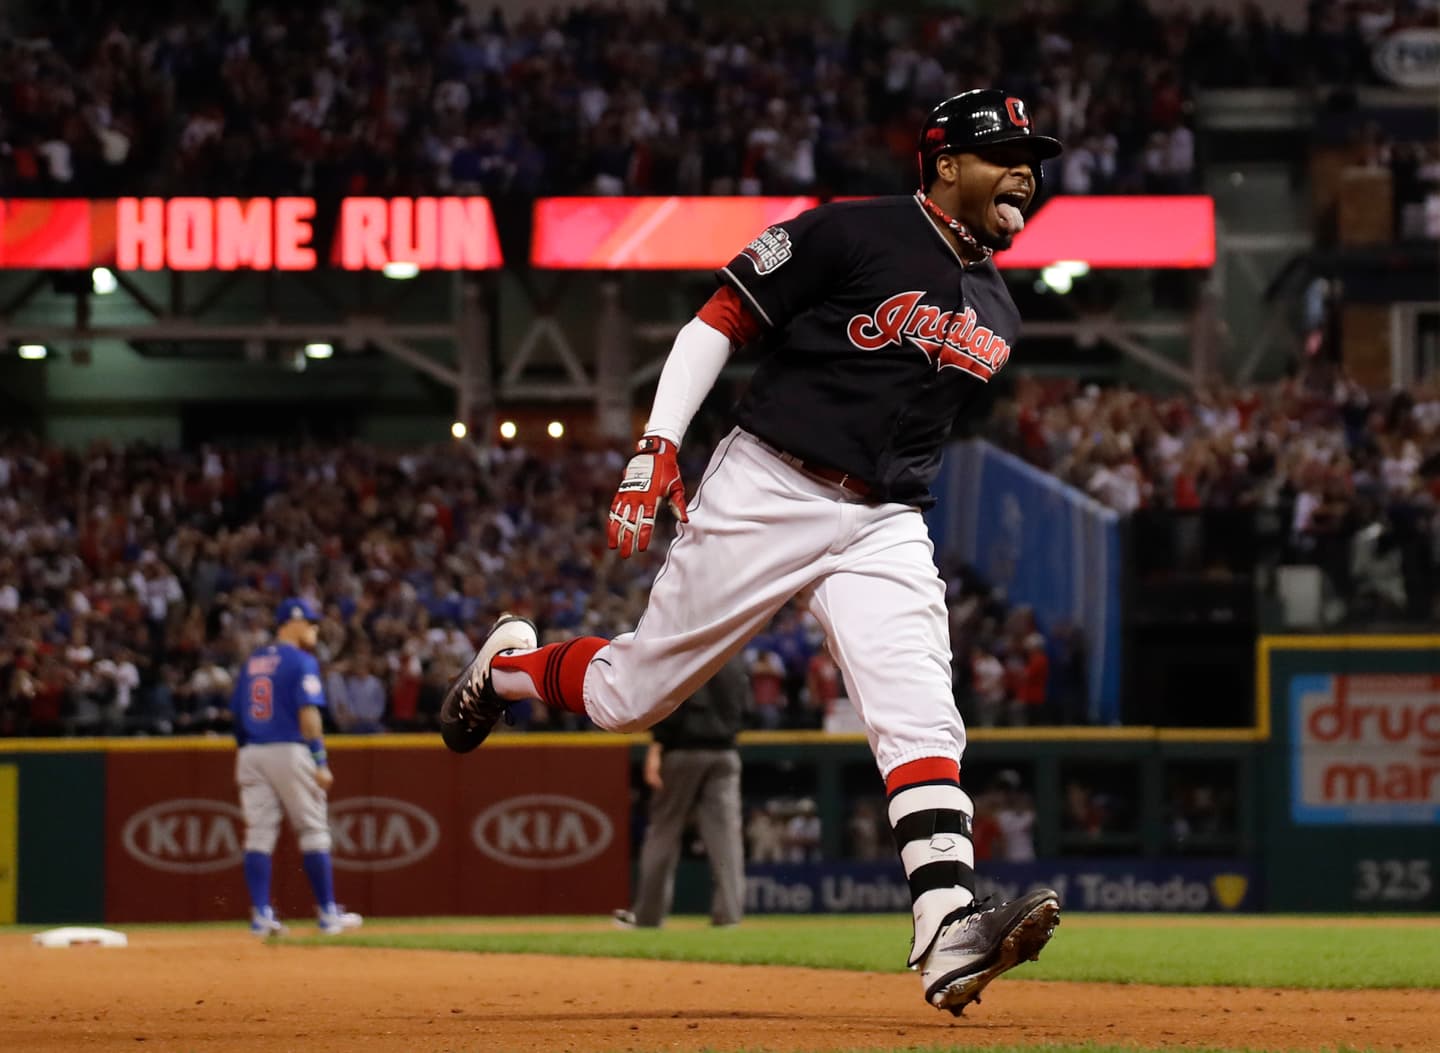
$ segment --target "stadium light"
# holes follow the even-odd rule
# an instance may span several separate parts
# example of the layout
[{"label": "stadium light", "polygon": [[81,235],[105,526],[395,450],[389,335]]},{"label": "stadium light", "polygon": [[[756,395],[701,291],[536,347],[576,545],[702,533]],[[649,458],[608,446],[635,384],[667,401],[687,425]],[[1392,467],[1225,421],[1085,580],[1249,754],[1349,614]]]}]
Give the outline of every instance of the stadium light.
[{"label": "stadium light", "polygon": [[547,432],[549,436],[555,439],[561,438],[565,433],[565,428],[562,422],[558,421],[550,421],[547,427]]},{"label": "stadium light", "polygon": [[17,349],[17,353],[21,359],[30,360],[42,360],[46,358],[48,354],[48,350],[46,346],[42,344],[20,344]]},{"label": "stadium light", "polygon": [[311,359],[328,359],[332,357],[334,353],[334,348],[332,344],[323,342],[307,343],[304,348],[304,352],[307,357]]},{"label": "stadium light", "polygon": [[1041,280],[1049,288],[1055,292],[1063,295],[1071,291],[1073,284],[1073,276],[1063,267],[1059,265],[1053,265],[1042,269],[1041,274]]},{"label": "stadium light", "polygon": [[382,267],[382,274],[387,278],[398,280],[406,280],[415,278],[419,273],[419,267],[416,263],[403,261],[388,261]]},{"label": "stadium light", "polygon": [[114,273],[108,267],[97,267],[92,270],[91,277],[92,292],[97,295],[111,295],[118,287],[118,281]]},{"label": "stadium light", "polygon": [[1088,274],[1092,268],[1088,262],[1081,260],[1060,260],[1041,270],[1041,280],[1043,285],[1060,294],[1068,293],[1073,286],[1074,280]]},{"label": "stadium light", "polygon": [[450,430],[452,436],[458,440],[463,440],[468,435],[468,429],[464,422],[460,421],[456,421],[452,423]]},{"label": "stadium light", "polygon": [[499,425],[499,433],[502,439],[509,440],[513,440],[518,433],[518,427],[514,421],[506,420]]}]

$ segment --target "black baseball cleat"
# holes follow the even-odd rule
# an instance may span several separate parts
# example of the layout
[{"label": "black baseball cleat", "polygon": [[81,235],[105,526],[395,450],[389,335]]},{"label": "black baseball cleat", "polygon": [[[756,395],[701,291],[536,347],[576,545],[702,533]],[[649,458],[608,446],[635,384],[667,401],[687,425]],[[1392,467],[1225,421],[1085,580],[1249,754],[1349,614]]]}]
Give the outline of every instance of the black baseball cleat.
[{"label": "black baseball cleat", "polygon": [[953,920],[943,927],[921,966],[925,997],[930,1004],[959,1016],[970,1003],[980,1001],[980,994],[993,979],[1025,961],[1036,959],[1051,937],[1060,919],[1057,892],[1040,888],[1020,898],[992,908],[956,912]]},{"label": "black baseball cleat", "polygon": [[474,658],[448,688],[440,709],[439,719],[442,739],[452,752],[465,753],[472,751],[484,741],[512,703],[497,696],[490,684],[490,664],[497,655],[514,650],[533,650],[539,645],[536,626],[526,618],[505,614],[497,620]]}]

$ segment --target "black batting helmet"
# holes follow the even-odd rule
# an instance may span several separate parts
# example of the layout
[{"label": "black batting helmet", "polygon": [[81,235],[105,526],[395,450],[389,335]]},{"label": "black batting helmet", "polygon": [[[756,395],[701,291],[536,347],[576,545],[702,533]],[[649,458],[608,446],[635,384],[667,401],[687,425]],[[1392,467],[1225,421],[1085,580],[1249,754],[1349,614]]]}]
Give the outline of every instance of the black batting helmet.
[{"label": "black batting helmet", "polygon": [[949,98],[932,110],[921,129],[918,142],[918,157],[922,190],[927,190],[936,177],[935,161],[941,154],[969,152],[981,147],[1002,144],[1024,144],[1032,154],[1032,168],[1036,183],[1036,193],[1032,201],[1038,198],[1042,179],[1040,161],[1057,156],[1062,152],[1063,146],[1056,138],[1034,134],[1028,108],[1023,99],[996,89],[976,89]]}]

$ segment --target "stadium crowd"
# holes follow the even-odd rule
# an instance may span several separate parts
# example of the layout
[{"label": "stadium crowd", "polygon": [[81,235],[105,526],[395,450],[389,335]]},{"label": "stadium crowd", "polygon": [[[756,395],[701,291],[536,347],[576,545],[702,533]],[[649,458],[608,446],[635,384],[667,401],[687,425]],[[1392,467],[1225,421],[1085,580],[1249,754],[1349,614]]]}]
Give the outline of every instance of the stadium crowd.
[{"label": "stadium crowd", "polygon": [[479,16],[457,0],[283,6],[253,3],[237,18],[213,0],[181,5],[144,0],[129,5],[32,2],[0,18],[0,195],[516,193],[879,193],[912,189],[914,136],[924,114],[938,100],[974,86],[999,84],[1030,98],[1037,122],[1070,145],[1049,186],[1081,193],[1186,190],[1193,180],[1196,144],[1188,124],[1194,91],[1205,86],[1349,84],[1371,77],[1367,40],[1381,29],[1435,16],[1420,5],[1314,0],[1307,28],[1290,31],[1252,5],[1240,19],[1213,11],[1156,13],[1134,0],[1099,11],[1079,3],[1026,3],[995,19],[956,12],[863,14],[846,30],[814,15],[702,14],[680,1],[659,10],[591,2],[551,15]]},{"label": "stadium crowd", "polygon": [[627,562],[605,558],[599,519],[580,510],[601,508],[622,465],[607,453],[580,453],[548,463],[518,450],[486,450],[469,457],[466,446],[395,455],[355,448],[168,453],[142,445],[72,452],[17,439],[0,447],[0,530],[10,542],[0,557],[0,698],[4,698],[6,731],[221,730],[227,722],[230,669],[271,632],[270,608],[285,594],[302,595],[324,612],[318,652],[327,669],[337,727],[418,726],[436,709],[445,685],[474,651],[468,635],[503,610],[524,612],[554,630],[579,628],[609,634],[631,623],[656,562],[655,551]]},{"label": "stadium crowd", "polygon": [[[617,450],[570,447],[543,457],[524,450],[456,444],[400,454],[357,446],[169,452],[143,445],[68,451],[20,437],[0,443],[0,588],[0,734],[199,733],[226,731],[232,671],[245,654],[269,639],[273,608],[284,595],[302,595],[324,613],[318,642],[334,727],[345,732],[431,728],[444,690],[499,611],[532,616],[548,640],[582,632],[610,637],[635,625],[665,545],[623,561],[607,549],[601,524],[624,460]],[[819,727],[849,711],[841,678],[810,616],[786,608],[750,646],[755,727]],[[1011,609],[970,577],[955,575],[952,593],[956,637],[985,651],[988,723],[1039,719],[1045,693],[1044,641],[1027,611]],[[580,729],[584,721],[534,705],[512,709],[518,727]],[[964,703],[970,678],[967,671],[956,680]]]},{"label": "stadium crowd", "polygon": [[[581,631],[610,637],[635,625],[664,547],[621,561],[606,548],[600,520],[624,458],[617,449],[564,445],[549,453],[458,444],[398,453],[357,446],[166,451],[141,445],[69,451],[17,436],[0,444],[0,588],[0,733],[215,732],[226,729],[231,669],[268,636],[272,607],[283,595],[299,593],[325,612],[319,643],[336,728],[353,732],[430,728],[443,691],[498,611],[527,613],[551,639]],[[1284,524],[1284,561],[1318,565],[1346,600],[1367,597],[1363,613],[1434,619],[1440,548],[1440,385],[1433,381],[1377,400],[1329,364],[1314,362],[1291,378],[1265,386],[1168,396],[1022,377],[986,423],[987,436],[1125,514],[1163,513],[1172,524],[1190,515],[1270,513]],[[976,726],[1084,723],[1086,642],[1075,625],[1039,625],[1029,608],[1011,606],[968,565],[944,566],[958,706]],[[788,607],[750,645],[754,727],[853,729],[843,681],[812,617]],[[536,706],[514,708],[518,727],[573,729],[584,721]],[[686,445],[693,459],[706,453],[704,441]]]},{"label": "stadium crowd", "polygon": [[[1192,397],[1021,377],[1012,403],[991,418],[989,436],[1123,513],[1154,505],[1186,510],[1209,506],[1274,504],[1285,492],[1296,494],[1329,489],[1384,503],[1440,500],[1440,382],[1432,379],[1379,400],[1332,366],[1320,364],[1270,385],[1202,391]],[[1296,529],[1313,529],[1336,510],[1307,507],[1297,510]],[[1318,492],[1304,504],[1322,506],[1325,496]]]},{"label": "stadium crowd", "polygon": [[1156,509],[1184,514],[1235,513],[1248,520],[1257,512],[1271,512],[1283,519],[1282,561],[1320,565],[1338,595],[1352,598],[1361,585],[1370,592],[1367,613],[1427,621],[1435,619],[1440,547],[1440,381],[1434,378],[1381,397],[1366,391],[1333,363],[1312,357],[1290,377],[1272,384],[1168,396],[1025,377],[987,423],[987,436],[1124,514]]}]

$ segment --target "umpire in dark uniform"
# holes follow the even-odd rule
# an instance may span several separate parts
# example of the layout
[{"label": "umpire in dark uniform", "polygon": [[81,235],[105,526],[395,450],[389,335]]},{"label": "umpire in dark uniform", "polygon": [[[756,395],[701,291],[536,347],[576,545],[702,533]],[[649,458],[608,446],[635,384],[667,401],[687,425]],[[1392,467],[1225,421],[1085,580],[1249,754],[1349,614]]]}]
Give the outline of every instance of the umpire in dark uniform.
[{"label": "umpire in dark uniform", "polygon": [[710,863],[713,885],[711,920],[717,926],[738,924],[743,914],[744,872],[740,785],[741,760],[735,742],[750,701],[749,672],[739,654],[668,717],[652,727],[653,740],[646,755],[644,778],[652,790],[649,821],[641,849],[639,881],[632,911],[616,910],[612,916],[621,927],[658,927],[672,907],[675,874],[687,821],[693,814]]}]

